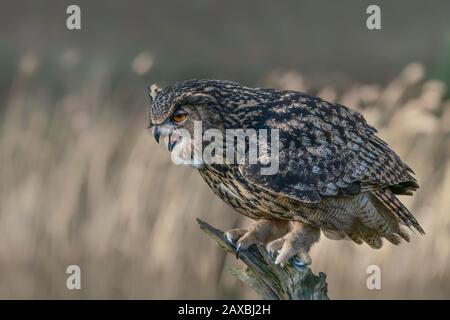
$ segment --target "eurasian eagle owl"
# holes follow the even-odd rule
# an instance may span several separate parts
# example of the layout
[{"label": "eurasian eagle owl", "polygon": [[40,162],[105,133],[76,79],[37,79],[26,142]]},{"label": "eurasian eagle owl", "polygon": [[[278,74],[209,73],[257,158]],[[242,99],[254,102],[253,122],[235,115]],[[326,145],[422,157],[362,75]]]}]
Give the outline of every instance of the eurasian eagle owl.
[{"label": "eurasian eagle owl", "polygon": [[[308,252],[313,244],[318,241],[321,233],[332,239],[350,239],[359,244],[365,242],[373,248],[381,248],[383,238],[394,244],[399,244],[402,239],[409,242],[409,237],[403,226],[425,233],[418,222],[395,195],[411,195],[418,187],[412,171],[388,145],[376,135],[376,129],[368,124],[361,114],[337,103],[332,103],[300,92],[246,87],[232,81],[208,80],[190,80],[176,83],[161,90],[154,86],[150,89],[151,105],[149,115],[150,126],[158,143],[161,136],[165,136],[169,151],[175,152],[196,168],[215,194],[240,213],[257,221],[248,230],[234,229],[227,232],[228,239],[237,246],[238,252],[258,243],[266,244],[268,251],[276,256],[275,262],[283,265],[293,258],[295,263],[310,264],[311,260]],[[227,137],[227,130],[265,130],[277,132],[277,171],[273,174],[261,174],[262,162],[221,162],[194,160],[194,153],[200,148],[182,132],[195,135],[195,123],[201,123],[200,135],[211,129]],[[249,139],[245,139],[244,154],[250,149]],[[267,145],[273,146],[274,141],[267,141]],[[206,142],[202,141],[199,146],[204,147]]]}]

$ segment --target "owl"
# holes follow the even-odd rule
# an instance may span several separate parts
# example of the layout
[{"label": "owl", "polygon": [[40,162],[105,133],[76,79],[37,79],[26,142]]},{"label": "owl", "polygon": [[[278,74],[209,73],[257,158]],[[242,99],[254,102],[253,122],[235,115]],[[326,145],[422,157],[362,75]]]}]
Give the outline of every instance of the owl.
[{"label": "owl", "polygon": [[[196,169],[215,194],[238,212],[255,221],[248,229],[233,229],[226,232],[227,239],[236,247],[238,253],[255,244],[264,244],[277,264],[285,265],[289,262],[302,266],[311,264],[309,252],[313,244],[319,241],[321,234],[333,240],[348,239],[358,244],[365,243],[375,249],[381,248],[384,239],[396,245],[409,240],[407,228],[424,234],[422,227],[396,195],[412,195],[419,187],[413,172],[387,144],[376,135],[377,130],[366,122],[361,114],[337,103],[332,103],[304,93],[293,91],[284,91],[267,88],[250,88],[231,81],[215,80],[187,80],[170,85],[163,89],[153,86],[149,90],[151,104],[149,112],[149,127],[158,143],[164,137],[168,151],[183,163]],[[212,140],[209,132],[214,132],[216,143],[215,153],[219,153],[222,145],[227,156],[239,146],[236,140],[226,141],[231,130],[273,133],[266,138],[266,149],[275,150],[276,170],[264,175],[262,169],[267,168],[267,152],[262,156],[257,154],[253,161],[222,161],[204,161],[201,152]],[[252,146],[250,135],[240,146],[241,154],[248,155]],[[196,134],[201,139],[192,139]]]}]

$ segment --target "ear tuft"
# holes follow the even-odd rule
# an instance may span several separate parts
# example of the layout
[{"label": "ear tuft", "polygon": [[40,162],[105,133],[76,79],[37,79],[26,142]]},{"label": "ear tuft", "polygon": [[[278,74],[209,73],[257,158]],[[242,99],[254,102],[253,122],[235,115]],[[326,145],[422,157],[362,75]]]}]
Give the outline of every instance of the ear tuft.
[{"label": "ear tuft", "polygon": [[154,99],[159,92],[163,90],[156,85],[157,84],[153,84],[149,86],[148,90],[148,94],[151,100],[155,100]]},{"label": "ear tuft", "polygon": [[151,119],[151,110],[153,102],[156,96],[162,89],[157,86],[156,84],[152,84],[147,88],[147,92],[149,96],[150,100],[150,106],[148,114],[148,128],[151,128],[153,125]]}]

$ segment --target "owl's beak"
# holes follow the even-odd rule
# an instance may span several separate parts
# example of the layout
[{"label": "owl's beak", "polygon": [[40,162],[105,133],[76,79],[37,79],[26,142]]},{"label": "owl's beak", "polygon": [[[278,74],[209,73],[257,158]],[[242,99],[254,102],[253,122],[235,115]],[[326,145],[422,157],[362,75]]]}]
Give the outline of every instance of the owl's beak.
[{"label": "owl's beak", "polygon": [[156,125],[153,129],[153,134],[155,139],[158,144],[160,139],[161,133],[161,129],[157,126]]},{"label": "owl's beak", "polygon": [[152,127],[154,137],[158,144],[160,142],[160,138],[163,137],[168,137],[166,146],[170,153],[173,150],[176,145],[181,139],[180,135],[175,132],[174,132],[173,128],[169,128],[162,126],[156,126]]}]

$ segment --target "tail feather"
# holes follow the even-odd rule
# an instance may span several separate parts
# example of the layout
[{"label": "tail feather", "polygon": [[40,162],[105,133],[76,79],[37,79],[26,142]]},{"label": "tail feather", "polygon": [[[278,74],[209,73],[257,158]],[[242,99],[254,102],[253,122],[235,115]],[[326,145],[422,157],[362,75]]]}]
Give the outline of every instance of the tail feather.
[{"label": "tail feather", "polygon": [[402,182],[396,185],[390,186],[389,185],[389,189],[395,194],[402,195],[413,195],[413,194],[419,187],[419,186],[417,182],[413,180],[409,180],[409,181]]},{"label": "tail feather", "polygon": [[[425,234],[425,232],[413,215],[409,211],[394,194],[391,190],[387,189],[377,189],[370,192],[384,205],[395,215],[397,216],[400,222],[412,230],[415,229],[421,234]],[[406,240],[404,231],[402,234],[399,233],[400,236]],[[406,234],[406,236],[409,241],[409,236],[408,238]]]},{"label": "tail feather", "polygon": [[398,235],[402,238],[407,242],[411,241],[410,240],[410,237],[409,236],[405,230],[402,229],[404,228],[400,228],[399,233],[398,231]]}]

